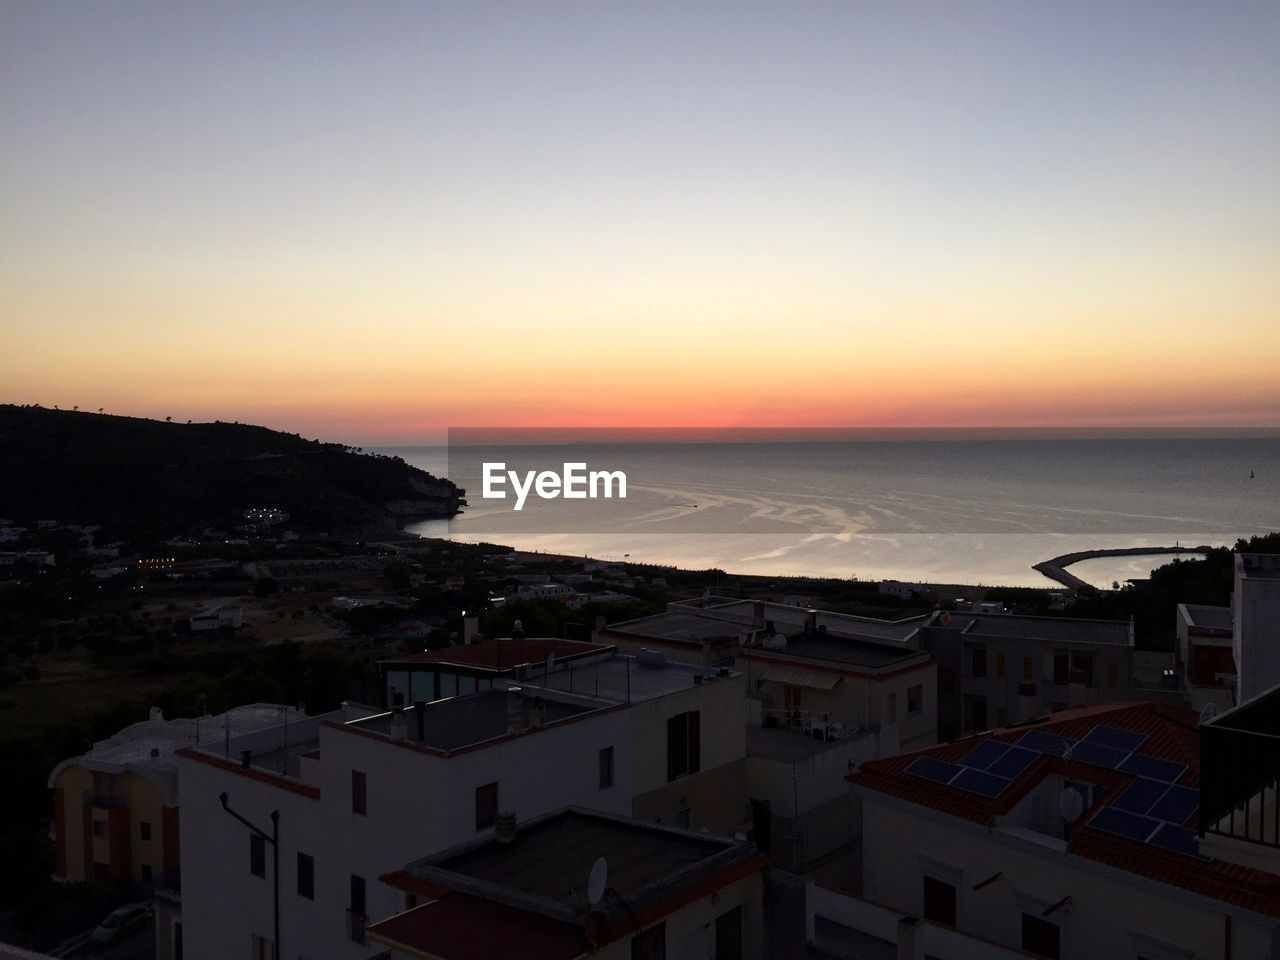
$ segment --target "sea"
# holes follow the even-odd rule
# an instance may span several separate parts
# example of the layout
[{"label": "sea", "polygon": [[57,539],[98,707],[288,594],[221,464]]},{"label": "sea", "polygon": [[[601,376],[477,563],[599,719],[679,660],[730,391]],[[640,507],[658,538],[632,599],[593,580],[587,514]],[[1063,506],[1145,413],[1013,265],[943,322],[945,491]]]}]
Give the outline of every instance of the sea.
[{"label": "sea", "polygon": [[[1074,437],[783,441],[503,442],[379,448],[435,475],[448,477],[467,490],[468,506],[454,519],[413,524],[407,530],[424,536],[504,544],[520,550],[765,576],[831,577],[930,583],[1053,587],[1032,565],[1068,552],[1109,548],[1231,545],[1241,538],[1280,530],[1280,436]],[[532,491],[518,512],[510,479],[490,491],[507,493],[506,499],[483,498],[483,463],[501,463],[522,478],[530,469],[562,474],[564,463],[584,464],[588,471],[622,471],[627,477],[627,498],[541,499]],[[1090,559],[1071,565],[1070,572],[1102,588],[1148,576],[1153,567],[1172,561],[1168,555]]]}]

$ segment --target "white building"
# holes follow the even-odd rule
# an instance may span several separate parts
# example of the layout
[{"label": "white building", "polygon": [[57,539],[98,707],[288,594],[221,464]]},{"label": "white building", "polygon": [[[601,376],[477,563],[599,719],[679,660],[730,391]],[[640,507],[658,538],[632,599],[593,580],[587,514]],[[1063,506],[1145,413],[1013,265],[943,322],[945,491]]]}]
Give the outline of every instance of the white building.
[{"label": "white building", "polygon": [[385,878],[405,892],[407,910],[372,926],[369,939],[390,948],[394,960],[537,957],[541,960],[647,960],[654,957],[759,960],[764,956],[763,858],[755,855],[753,844],[628,820],[572,808],[528,823],[506,825],[497,835],[411,863]]},{"label": "white building", "polygon": [[[1254,867],[1197,837],[1201,774],[1201,741],[1194,712],[1154,702],[1078,708],[1038,723],[864,764],[848,778],[862,801],[863,837],[861,888],[856,898],[818,890],[809,907],[811,936],[830,946],[852,931],[896,944],[900,956],[1001,957],[1015,951],[1056,958],[1271,958],[1280,942],[1280,875]],[[830,948],[833,956],[863,956]],[[894,931],[893,916],[908,920]]]},{"label": "white building", "polygon": [[1234,659],[1238,674],[1237,691],[1238,702],[1243,702],[1280,684],[1280,555],[1250,554],[1236,554],[1235,559],[1234,593],[1232,598]]},{"label": "white building", "polygon": [[[640,668],[628,658],[612,657],[589,669],[553,671],[536,686],[515,684],[388,713],[352,708],[225,744],[179,752],[184,804],[182,823],[182,918],[188,960],[241,956],[254,949],[268,956],[278,928],[281,958],[364,958],[376,952],[365,943],[365,920],[400,912],[404,897],[377,879],[405,863],[406,853],[429,853],[488,835],[502,810],[525,820],[571,804],[681,825],[719,829],[741,823],[745,815],[744,700],[741,675],[696,678],[693,667]],[[272,812],[278,813],[279,847],[275,848]],[[274,910],[276,879],[279,883],[279,911]]]}]

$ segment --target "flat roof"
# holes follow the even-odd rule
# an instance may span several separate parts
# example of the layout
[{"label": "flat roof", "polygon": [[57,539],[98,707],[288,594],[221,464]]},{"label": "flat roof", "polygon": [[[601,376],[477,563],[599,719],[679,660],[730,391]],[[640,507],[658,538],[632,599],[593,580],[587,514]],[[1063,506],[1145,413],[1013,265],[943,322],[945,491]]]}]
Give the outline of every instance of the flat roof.
[{"label": "flat roof", "polygon": [[[522,723],[531,725],[536,711],[541,710],[542,723],[548,724],[597,711],[610,706],[603,702],[572,702],[546,697],[528,696],[521,692],[495,689],[447,698],[426,704],[423,711],[425,737],[420,742],[417,738],[417,716],[412,708],[404,710],[407,741],[438,750],[450,751],[504,737],[510,732],[510,697],[519,697],[527,712],[522,715]],[[348,722],[343,727],[374,733],[391,739],[393,712],[383,712]],[[536,726],[526,725],[521,730],[537,730]]]},{"label": "flat roof", "polygon": [[786,648],[774,649],[762,646],[741,649],[739,658],[745,660],[759,660],[777,657],[790,658],[800,661],[821,661],[874,671],[890,667],[905,666],[915,661],[926,662],[931,656],[925,651],[912,648],[892,646],[853,639],[801,635],[796,638],[788,638]]},{"label": "flat roof", "polygon": [[[1029,616],[991,613],[951,613],[935,615],[929,626],[963,631],[967,637],[981,637],[1018,638],[1060,643],[1080,643],[1128,646],[1130,641],[1130,623],[1126,621]],[[949,622],[943,622],[945,616]]]},{"label": "flat roof", "polygon": [[532,670],[526,685],[531,689],[543,688],[622,702],[644,701],[688,689],[696,685],[695,677],[702,677],[702,683],[722,682],[726,679],[741,676],[739,671],[667,660],[662,667],[647,666],[634,656],[616,654],[607,658],[599,658],[577,666],[565,666],[546,675],[536,669]]},{"label": "flat roof", "polygon": [[1247,580],[1273,580],[1280,579],[1280,554],[1254,554],[1242,553],[1236,555],[1235,567],[1237,575]]},{"label": "flat roof", "polygon": [[684,643],[699,644],[704,640],[734,639],[751,629],[751,624],[705,616],[692,612],[667,612],[610,625],[605,630],[638,636]]},{"label": "flat roof", "polygon": [[523,637],[487,639],[476,643],[411,654],[383,661],[385,668],[393,669],[398,666],[448,665],[483,671],[506,672],[518,665],[527,663],[540,664],[545,662],[548,656],[554,656],[557,660],[588,656],[608,651],[610,646],[556,638]]},{"label": "flat roof", "polygon": [[1178,604],[1178,610],[1184,612],[1186,621],[1190,626],[1205,629],[1233,631],[1233,613],[1231,608],[1227,606],[1213,606],[1193,604]]}]

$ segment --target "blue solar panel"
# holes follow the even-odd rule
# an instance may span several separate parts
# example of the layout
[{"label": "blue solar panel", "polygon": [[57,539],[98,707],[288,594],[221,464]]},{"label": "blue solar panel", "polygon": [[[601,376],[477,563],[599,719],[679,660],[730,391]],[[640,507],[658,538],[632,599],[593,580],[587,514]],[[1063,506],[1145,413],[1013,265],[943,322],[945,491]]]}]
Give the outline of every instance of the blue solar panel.
[{"label": "blue solar panel", "polygon": [[1148,811],[1150,815],[1174,824],[1182,824],[1197,810],[1199,803],[1198,790],[1175,785],[1169,788],[1166,794]]},{"label": "blue solar panel", "polygon": [[1199,856],[1198,842],[1193,830],[1167,823],[1162,825],[1149,842],[1157,846],[1190,856]]},{"label": "blue solar panel", "polygon": [[986,770],[1006,752],[1010,749],[1010,745],[995,740],[985,740],[972,749],[966,756],[959,761],[961,765],[981,770]]},{"label": "blue solar panel", "polygon": [[1029,730],[1017,741],[1018,745],[1030,750],[1056,756],[1062,756],[1068,746],[1075,742],[1071,740],[1039,730]]},{"label": "blue solar panel", "polygon": [[1098,811],[1090,822],[1090,826],[1133,840],[1146,842],[1161,824],[1159,820],[1131,813],[1108,806]]},{"label": "blue solar panel", "polygon": [[945,784],[950,782],[963,768],[956,764],[945,762],[929,756],[920,756],[906,769],[908,773],[936,782]]},{"label": "blue solar panel", "polygon": [[1111,806],[1118,809],[1139,814],[1146,814],[1156,802],[1169,788],[1168,783],[1142,778],[1137,778],[1112,802]]},{"label": "blue solar panel", "polygon": [[1081,741],[1072,748],[1072,759],[1081,762],[1114,770],[1127,757],[1124,752],[1087,741]]},{"label": "blue solar panel", "polygon": [[1151,779],[1174,783],[1187,771],[1187,765],[1170,761],[1163,760],[1146,755],[1135,753],[1130,756],[1120,764],[1119,769],[1126,772]]},{"label": "blue solar panel", "polygon": [[987,797],[997,797],[1012,783],[1010,779],[993,775],[987,772],[967,767],[950,785]]},{"label": "blue solar panel", "polygon": [[1083,738],[1083,742],[1095,743],[1127,754],[1133,752],[1148,738],[1146,734],[1137,733],[1102,725],[1096,726]]},{"label": "blue solar panel", "polygon": [[1015,778],[1039,758],[1040,754],[1017,746],[1013,746],[986,770],[987,772],[997,776]]}]

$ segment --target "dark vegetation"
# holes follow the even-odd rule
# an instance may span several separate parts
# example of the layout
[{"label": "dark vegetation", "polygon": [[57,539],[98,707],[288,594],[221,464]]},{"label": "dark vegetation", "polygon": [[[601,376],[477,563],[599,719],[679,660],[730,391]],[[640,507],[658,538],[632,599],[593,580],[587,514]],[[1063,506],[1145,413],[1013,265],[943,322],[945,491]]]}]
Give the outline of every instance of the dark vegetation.
[{"label": "dark vegetation", "polygon": [[224,528],[233,525],[248,507],[276,507],[289,513],[295,530],[334,531],[394,530],[399,517],[451,516],[458,508],[461,493],[450,481],[437,479],[398,458],[363,454],[349,447],[237,423],[175,423],[107,415],[0,405],[0,448],[5,451],[6,468],[0,473],[0,504],[22,504],[25,518],[50,517],[66,523],[100,523],[108,535],[144,542],[210,526]]}]

